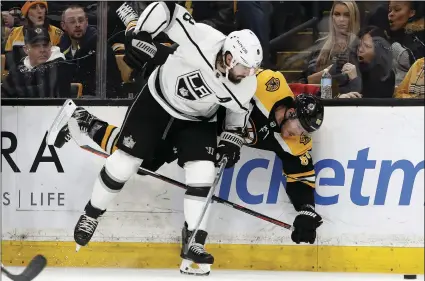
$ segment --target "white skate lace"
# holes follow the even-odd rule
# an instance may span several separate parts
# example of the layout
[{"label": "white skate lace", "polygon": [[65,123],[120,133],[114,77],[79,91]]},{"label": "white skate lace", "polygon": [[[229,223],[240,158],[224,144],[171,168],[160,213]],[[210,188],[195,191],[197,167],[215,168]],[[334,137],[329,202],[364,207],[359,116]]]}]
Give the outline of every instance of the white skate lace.
[{"label": "white skate lace", "polygon": [[92,115],[84,109],[82,108],[77,108],[73,114],[72,117],[76,119],[79,126],[81,132],[83,133],[87,133],[88,131],[88,127],[92,120],[93,119],[94,119]]},{"label": "white skate lace", "polygon": [[200,255],[206,253],[205,248],[204,250],[204,245],[198,243],[194,243],[191,247],[191,252],[192,250],[195,254]]},{"label": "white skate lace", "polygon": [[65,134],[65,139],[67,142],[71,139],[71,135],[69,131],[69,129],[66,135]]},{"label": "white skate lace", "polygon": [[94,231],[98,223],[98,221],[97,220],[86,215],[83,215],[81,222],[78,227],[79,231],[86,232],[84,233],[92,234]]}]

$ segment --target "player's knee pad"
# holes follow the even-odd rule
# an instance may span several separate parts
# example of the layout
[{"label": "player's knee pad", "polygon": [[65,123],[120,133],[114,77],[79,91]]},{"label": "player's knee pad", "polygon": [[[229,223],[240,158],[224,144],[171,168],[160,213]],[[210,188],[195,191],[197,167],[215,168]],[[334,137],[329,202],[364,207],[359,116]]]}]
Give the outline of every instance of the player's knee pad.
[{"label": "player's knee pad", "polygon": [[190,186],[211,186],[214,181],[215,177],[215,167],[214,162],[210,161],[190,161],[185,163],[184,167],[186,180],[186,184]]},{"label": "player's knee pad", "polygon": [[125,152],[120,150],[116,150],[111,156],[107,158],[105,165],[100,174],[103,182],[112,190],[120,190],[124,186],[125,182],[129,180],[131,176],[135,174],[142,162],[142,159],[137,158],[128,154]]},{"label": "player's knee pad", "polygon": [[215,167],[213,162],[209,161],[191,161],[184,164],[184,168],[186,173],[186,183],[189,187],[186,192],[186,195],[206,198],[210,190],[215,177]]}]

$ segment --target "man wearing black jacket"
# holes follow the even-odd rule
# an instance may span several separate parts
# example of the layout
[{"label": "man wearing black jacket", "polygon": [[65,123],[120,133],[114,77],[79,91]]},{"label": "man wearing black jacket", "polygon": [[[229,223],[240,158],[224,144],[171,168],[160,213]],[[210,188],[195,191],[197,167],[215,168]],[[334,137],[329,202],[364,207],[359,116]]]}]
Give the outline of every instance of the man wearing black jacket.
[{"label": "man wearing black jacket", "polygon": [[2,97],[32,98],[55,97],[70,97],[70,90],[71,82],[69,76],[70,65],[65,62],[64,56],[56,46],[52,47],[48,30],[43,27],[34,27],[27,30],[24,39],[25,46],[23,48],[27,56],[20,61],[16,68],[11,69],[3,84],[1,85]]},{"label": "man wearing black jacket", "polygon": [[[87,16],[83,8],[79,6],[74,5],[69,7],[63,12],[61,26],[65,33],[62,37],[59,45],[61,50],[64,54],[67,61],[71,61],[77,66],[73,75],[73,82],[77,82],[83,84],[83,95],[88,96],[92,96],[96,95],[96,64],[97,30],[95,26],[89,26]],[[111,46],[107,44],[107,70],[106,93],[107,97],[121,97],[122,80],[120,72]]]}]

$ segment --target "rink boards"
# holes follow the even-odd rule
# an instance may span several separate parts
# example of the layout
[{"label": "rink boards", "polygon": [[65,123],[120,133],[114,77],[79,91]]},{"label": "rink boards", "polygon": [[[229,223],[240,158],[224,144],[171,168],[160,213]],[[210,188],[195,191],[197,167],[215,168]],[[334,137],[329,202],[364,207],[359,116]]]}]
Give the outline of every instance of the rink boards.
[{"label": "rink boards", "polygon": [[[293,245],[289,231],[215,203],[209,226],[209,249],[216,257],[215,268],[232,269],[249,269],[423,273],[424,269],[424,107],[413,107],[327,107],[324,124],[321,130],[313,135],[314,142],[312,155],[316,164],[317,182],[317,210],[324,219],[324,224],[319,228],[317,245]],[[55,106],[2,106],[2,233],[3,237],[2,250],[3,263],[18,265],[26,262],[37,253],[45,253],[52,265],[63,266],[172,268],[179,264],[179,239],[183,216],[183,190],[150,177],[135,176],[131,179],[101,221],[92,244],[78,253],[74,253],[73,228],[90,196],[93,182],[105,160],[70,143],[59,149],[45,147],[44,137],[59,108]],[[234,169],[226,170],[217,193],[221,197],[291,224],[296,214],[285,193],[280,161],[272,153],[243,147],[241,160]],[[115,125],[121,124],[127,107],[87,107],[90,112]],[[182,170],[173,163],[160,169],[159,173],[183,181]],[[96,145],[86,138],[87,144]]]}]

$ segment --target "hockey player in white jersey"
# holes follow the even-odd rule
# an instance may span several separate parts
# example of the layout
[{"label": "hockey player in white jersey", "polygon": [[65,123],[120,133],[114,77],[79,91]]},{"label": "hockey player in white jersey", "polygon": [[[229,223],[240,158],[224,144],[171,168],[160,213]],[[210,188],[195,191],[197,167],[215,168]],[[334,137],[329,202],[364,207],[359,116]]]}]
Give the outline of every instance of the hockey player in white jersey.
[{"label": "hockey player in white jersey", "polygon": [[[248,120],[250,109],[250,101],[257,89],[255,73],[262,60],[262,50],[258,38],[249,30],[236,31],[227,36],[206,25],[196,23],[186,9],[171,2],[154,2],[145,9],[136,24],[129,23],[126,32],[126,44],[132,44],[126,59],[146,60],[155,56],[156,50],[153,40],[160,32],[164,32],[180,46],[175,53],[169,56],[164,64],[156,68],[150,76],[147,84],[137,96],[127,112],[116,144],[118,148],[107,160],[94,184],[92,196],[75,227],[74,238],[78,245],[85,246],[90,241],[98,224],[98,219],[132,176],[136,173],[142,161],[154,158],[156,148],[164,142],[173,143],[178,152],[178,164],[185,169],[185,182],[190,187],[185,194],[184,203],[184,215],[190,232],[194,229],[205,205],[207,196],[215,176],[215,164],[225,157],[228,159],[227,167],[233,166],[239,159],[240,148],[245,141],[241,135]],[[204,247],[207,236],[207,224],[210,207],[209,205],[192,244],[187,253],[182,255],[182,259],[192,261],[205,268],[204,273],[209,274],[209,267],[214,261],[213,256],[205,251]],[[227,108],[225,126],[217,147],[216,126],[216,113],[220,105]],[[122,9],[120,16],[126,20],[126,10]]]}]

